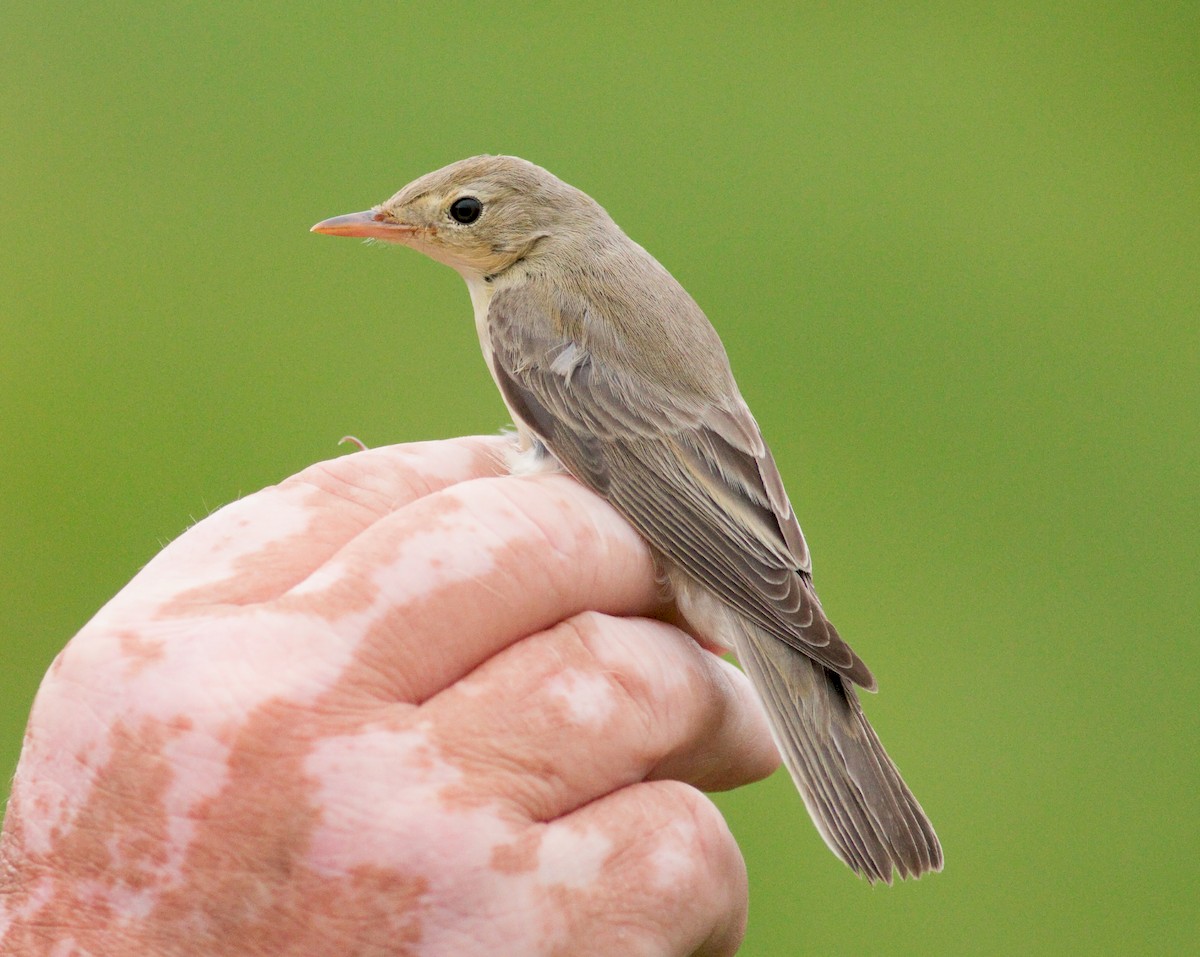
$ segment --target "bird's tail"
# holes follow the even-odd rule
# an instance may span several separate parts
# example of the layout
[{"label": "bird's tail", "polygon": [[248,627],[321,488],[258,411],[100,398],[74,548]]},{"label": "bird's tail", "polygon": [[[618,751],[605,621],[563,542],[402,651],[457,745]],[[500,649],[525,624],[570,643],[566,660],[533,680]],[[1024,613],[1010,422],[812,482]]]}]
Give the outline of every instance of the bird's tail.
[{"label": "bird's tail", "polygon": [[891,883],[894,869],[902,879],[943,869],[941,845],[925,813],[901,777],[866,718],[852,686],[840,676],[739,616],[733,632],[737,654],[764,702],[777,745],[812,818],[827,844],[848,866],[869,880]]}]

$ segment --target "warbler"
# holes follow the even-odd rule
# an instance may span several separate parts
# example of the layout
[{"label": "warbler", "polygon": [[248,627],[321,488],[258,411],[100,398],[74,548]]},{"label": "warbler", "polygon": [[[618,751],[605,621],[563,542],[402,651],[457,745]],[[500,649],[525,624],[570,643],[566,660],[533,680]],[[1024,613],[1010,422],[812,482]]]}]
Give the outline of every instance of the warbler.
[{"label": "warbler", "polygon": [[828,620],[813,588],[811,556],[770,451],[737,386],[721,340],[701,309],[664,267],[620,229],[599,203],[535,164],[511,156],[477,156],[426,174],[370,210],[330,218],[312,227],[313,232],[401,243],[457,270],[467,283],[483,353],[526,449],[522,466],[561,468],[612,504],[647,540],[661,563],[679,611],[699,634],[736,653],[763,702],[777,746],[817,828],[836,856],[872,882],[941,870],[942,850],[931,824],[865,717],[855,689],[876,690],[875,677]]}]

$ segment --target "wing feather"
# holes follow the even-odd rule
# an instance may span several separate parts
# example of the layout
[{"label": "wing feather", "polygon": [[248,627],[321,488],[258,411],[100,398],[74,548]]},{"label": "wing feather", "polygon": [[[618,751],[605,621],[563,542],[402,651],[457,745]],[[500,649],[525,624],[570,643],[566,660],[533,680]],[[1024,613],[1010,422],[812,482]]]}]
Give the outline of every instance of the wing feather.
[{"label": "wing feather", "polygon": [[755,624],[855,683],[874,689],[874,678],[825,617],[812,586],[809,553],[774,462],[749,411],[736,392],[723,404],[673,391],[646,378],[636,378],[628,363],[604,359],[567,330],[586,329],[589,303],[548,294],[531,283],[497,292],[490,305],[487,324],[494,374],[511,411],[576,478],[607,499],[668,559]]}]

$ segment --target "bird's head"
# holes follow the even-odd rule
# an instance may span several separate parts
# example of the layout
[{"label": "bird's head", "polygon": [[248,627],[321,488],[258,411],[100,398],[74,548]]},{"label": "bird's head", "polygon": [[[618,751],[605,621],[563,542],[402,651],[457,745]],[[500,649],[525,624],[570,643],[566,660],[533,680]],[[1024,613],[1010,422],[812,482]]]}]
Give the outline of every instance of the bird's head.
[{"label": "bird's head", "polygon": [[570,240],[573,235],[585,235],[594,223],[611,223],[603,209],[587,196],[540,167],[519,158],[507,156],[479,156],[460,161],[416,179],[386,201],[366,211],[331,218],[311,227],[314,232],[379,240],[410,246],[470,278],[499,274],[519,260],[530,256],[545,239]]}]

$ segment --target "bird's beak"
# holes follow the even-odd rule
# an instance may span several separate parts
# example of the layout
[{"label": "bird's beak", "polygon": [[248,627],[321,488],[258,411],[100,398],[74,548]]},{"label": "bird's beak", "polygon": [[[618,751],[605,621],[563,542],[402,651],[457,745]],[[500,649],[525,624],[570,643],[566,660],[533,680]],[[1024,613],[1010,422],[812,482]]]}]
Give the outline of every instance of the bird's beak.
[{"label": "bird's beak", "polygon": [[360,212],[337,216],[318,223],[312,227],[310,231],[329,235],[368,238],[392,242],[404,243],[417,231],[416,227],[390,220],[384,212],[374,210]]}]

